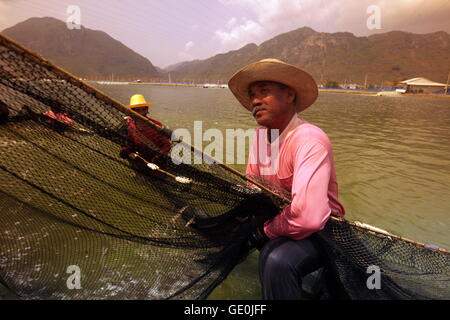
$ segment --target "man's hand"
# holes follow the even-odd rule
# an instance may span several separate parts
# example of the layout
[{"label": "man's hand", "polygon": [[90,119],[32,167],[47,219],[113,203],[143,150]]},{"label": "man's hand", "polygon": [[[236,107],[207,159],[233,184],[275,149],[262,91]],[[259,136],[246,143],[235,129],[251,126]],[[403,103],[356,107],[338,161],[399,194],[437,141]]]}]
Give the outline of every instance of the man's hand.
[{"label": "man's hand", "polygon": [[259,250],[260,251],[265,244],[267,242],[270,240],[267,236],[264,231],[264,224],[261,224],[263,225],[258,226],[254,232],[250,235],[249,240],[250,246],[255,248]]},{"label": "man's hand", "polygon": [[182,216],[189,226],[195,229],[209,240],[215,242],[219,245],[232,244],[242,245],[244,251],[253,248],[261,249],[265,243],[269,240],[263,230],[265,222],[278,214],[280,210],[272,201],[269,197],[263,194],[255,194],[242,201],[228,212],[218,216],[201,215],[190,207],[185,208],[182,212]]}]

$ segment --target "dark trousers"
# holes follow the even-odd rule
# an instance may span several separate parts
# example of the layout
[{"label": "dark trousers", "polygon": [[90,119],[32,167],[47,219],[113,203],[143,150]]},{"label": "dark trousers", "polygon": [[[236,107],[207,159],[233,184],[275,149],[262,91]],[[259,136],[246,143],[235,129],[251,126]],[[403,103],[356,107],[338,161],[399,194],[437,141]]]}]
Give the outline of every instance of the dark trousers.
[{"label": "dark trousers", "polygon": [[284,237],[273,239],[266,243],[260,252],[259,263],[259,267],[260,279],[262,287],[263,299],[270,300],[295,300],[302,299],[301,282],[303,277],[312,272],[318,269],[324,265],[320,248],[315,240],[314,235],[305,239],[299,240],[294,240]]}]

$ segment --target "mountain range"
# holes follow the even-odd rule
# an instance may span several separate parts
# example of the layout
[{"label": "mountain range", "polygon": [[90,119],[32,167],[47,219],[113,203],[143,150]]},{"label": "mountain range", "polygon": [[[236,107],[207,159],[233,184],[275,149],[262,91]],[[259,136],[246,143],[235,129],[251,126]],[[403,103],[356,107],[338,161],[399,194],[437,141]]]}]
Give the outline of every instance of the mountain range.
[{"label": "mountain range", "polygon": [[445,83],[450,67],[450,35],[443,31],[426,34],[418,34],[396,31],[364,37],[357,37],[349,32],[329,33],[317,32],[307,27],[303,27],[277,36],[259,45],[252,43],[234,51],[216,55],[208,59],[182,63],[171,67],[172,78],[187,78],[202,79],[209,81],[228,79],[239,69],[248,64],[266,58],[276,58],[298,66],[309,72],[320,83],[330,80],[341,82],[364,84],[367,75],[367,86],[370,83],[378,85],[382,82],[395,82],[420,76]]},{"label": "mountain range", "polygon": [[31,18],[1,32],[2,33],[28,48],[38,53],[52,62],[79,77],[88,78],[148,78],[159,77],[159,73],[150,61],[132,50],[102,31],[92,30],[82,26],[78,29],[69,30],[64,22],[50,17]]},{"label": "mountain range", "polygon": [[85,28],[69,30],[64,22],[51,18],[31,18],[3,31],[3,33],[76,75],[85,78],[159,78],[168,79],[169,72],[172,80],[180,80],[202,82],[225,82],[239,69],[247,64],[266,58],[276,58],[298,66],[309,72],[320,83],[331,80],[341,83],[363,83],[378,85],[382,82],[394,82],[416,77],[425,77],[438,82],[446,82],[450,64],[450,35],[443,31],[425,34],[415,34],[407,32],[395,31],[363,37],[359,37],[347,32],[329,33],[317,32],[310,28],[304,27],[279,35],[258,45],[253,43],[248,44],[239,49],[219,54],[204,60],[184,61],[162,69],[155,66],[146,58],[135,52],[103,32]]}]

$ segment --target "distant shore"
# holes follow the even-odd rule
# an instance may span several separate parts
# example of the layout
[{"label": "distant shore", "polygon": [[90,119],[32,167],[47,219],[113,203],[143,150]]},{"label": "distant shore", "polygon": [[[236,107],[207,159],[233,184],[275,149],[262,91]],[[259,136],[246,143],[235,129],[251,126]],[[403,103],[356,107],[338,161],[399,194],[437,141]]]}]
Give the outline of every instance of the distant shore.
[{"label": "distant shore", "polygon": [[414,97],[423,97],[444,98],[450,98],[450,95],[439,94],[435,94],[413,93],[397,93],[394,91],[370,91],[356,90],[334,89],[323,89],[319,88],[319,92],[336,93],[356,94],[360,94],[378,96],[394,96],[401,97],[405,96]]},{"label": "distant shore", "polygon": [[[427,97],[446,98],[450,98],[450,95],[439,94],[409,93],[396,93],[395,91],[373,90],[350,89],[330,88],[318,88],[319,92],[334,93],[357,94],[369,95],[378,96],[387,96],[400,97],[404,96],[417,97]],[[215,89],[224,88],[228,88],[227,84],[202,83],[164,82],[145,82],[111,81],[85,80],[85,81],[102,85],[146,85],[161,86],[184,87],[188,87],[211,88]]]},{"label": "distant shore", "polygon": [[325,89],[319,88],[319,92],[336,93],[358,94],[362,94],[377,95],[377,94],[382,91],[377,91],[369,90],[371,91],[359,90],[355,90],[337,89],[333,89],[329,88]]},{"label": "distant shore", "polygon": [[89,80],[85,80],[88,82],[92,82],[103,85],[142,85],[165,86],[178,86],[189,87],[222,88],[226,88],[227,86],[226,84],[222,84],[200,83],[191,83],[175,82],[169,83],[171,82],[138,82],[116,81],[103,81]]}]

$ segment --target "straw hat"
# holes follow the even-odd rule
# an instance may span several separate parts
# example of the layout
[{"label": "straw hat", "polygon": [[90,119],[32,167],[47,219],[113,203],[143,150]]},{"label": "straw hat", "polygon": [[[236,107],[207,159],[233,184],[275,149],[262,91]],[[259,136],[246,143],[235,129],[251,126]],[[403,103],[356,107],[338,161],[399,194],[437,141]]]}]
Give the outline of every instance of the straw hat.
[{"label": "straw hat", "polygon": [[153,105],[154,104],[147,103],[143,95],[139,94],[134,94],[130,99],[130,105],[128,105],[129,110],[130,109],[135,108],[145,107],[149,107]]},{"label": "straw hat", "polygon": [[314,103],[318,95],[318,89],[315,81],[312,76],[299,68],[295,66],[276,59],[264,59],[246,66],[232,76],[228,83],[230,89],[240,103],[247,109],[251,111],[253,109],[251,101],[248,94],[248,88],[250,84],[259,81],[272,81],[284,84],[295,90],[297,94],[296,105],[296,111],[301,112]]}]

